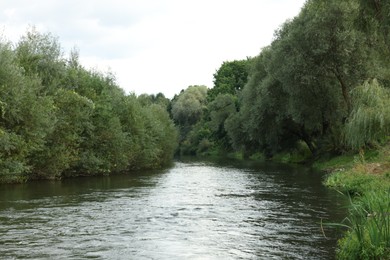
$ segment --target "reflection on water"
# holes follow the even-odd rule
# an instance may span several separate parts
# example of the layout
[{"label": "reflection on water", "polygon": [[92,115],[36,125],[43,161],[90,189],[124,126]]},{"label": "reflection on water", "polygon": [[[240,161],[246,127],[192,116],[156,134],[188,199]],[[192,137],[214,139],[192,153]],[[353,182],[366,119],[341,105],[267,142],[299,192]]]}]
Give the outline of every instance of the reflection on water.
[{"label": "reflection on water", "polygon": [[247,164],[231,162],[177,162],[173,168],[167,170],[116,176],[70,179],[59,182],[41,182],[18,185],[0,185],[0,257],[14,259],[81,259],[86,258],[109,259],[293,259],[334,259],[335,233],[331,230],[326,230],[328,239],[322,235],[320,221],[339,221],[345,213],[341,207],[345,200],[337,194],[324,188],[321,184],[322,174],[307,169],[267,164]]}]

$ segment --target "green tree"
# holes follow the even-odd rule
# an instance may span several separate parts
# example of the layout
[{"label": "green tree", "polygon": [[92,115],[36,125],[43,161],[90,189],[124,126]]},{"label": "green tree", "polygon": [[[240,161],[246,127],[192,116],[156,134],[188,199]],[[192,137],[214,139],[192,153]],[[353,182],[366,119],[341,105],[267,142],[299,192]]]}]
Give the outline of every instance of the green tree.
[{"label": "green tree", "polygon": [[230,94],[234,96],[243,89],[247,81],[248,75],[248,70],[250,66],[251,60],[249,58],[245,60],[239,60],[229,61],[223,62],[220,68],[216,72],[213,76],[214,76],[214,87],[208,91],[207,100],[211,102],[220,94]]},{"label": "green tree", "polygon": [[82,171],[92,174],[100,173],[107,174],[111,172],[122,171],[129,167],[129,159],[128,155],[130,151],[131,140],[123,129],[119,113],[125,97],[123,91],[116,84],[112,74],[105,75],[97,72],[91,72],[89,73],[81,73],[78,85],[75,90],[86,95],[87,100],[91,100],[94,104],[94,108],[90,118],[92,124],[91,131],[85,132],[86,136],[86,141],[82,143],[78,168]]},{"label": "green tree", "polygon": [[45,142],[45,138],[53,131],[55,120],[53,108],[53,103],[52,98],[38,95],[41,91],[42,87],[38,79],[33,76],[25,76],[22,69],[19,66],[14,52],[8,43],[0,43],[0,107],[1,111],[0,116],[0,165],[2,178],[5,181],[19,180],[28,178],[28,174],[33,171],[35,162],[33,159],[35,154],[40,152],[44,148]]},{"label": "green tree", "polygon": [[210,117],[210,121],[208,122],[209,128],[212,132],[213,141],[217,143],[223,150],[227,151],[231,150],[231,146],[230,141],[225,128],[225,121],[230,115],[235,114],[237,110],[236,105],[236,97],[230,94],[219,94],[212,102],[208,104],[208,109]]},{"label": "green tree", "polygon": [[352,94],[354,100],[352,113],[348,119],[346,126],[346,141],[349,146],[355,149],[363,148],[368,145],[372,145],[386,138],[390,137],[390,90],[383,87],[375,79],[371,81],[367,81],[359,87],[355,88]]},{"label": "green tree", "polygon": [[170,100],[169,99],[165,97],[163,93],[158,93],[157,95],[151,94],[153,95],[143,94],[139,95],[138,98],[139,102],[144,106],[148,106],[153,104],[157,104],[165,108],[166,109],[168,109],[170,102]]},{"label": "green tree", "polygon": [[288,111],[291,122],[296,126],[293,131],[305,141],[310,149],[315,153],[319,144],[318,140],[333,133],[338,133],[337,128],[341,126],[341,122],[346,118],[351,110],[351,104],[350,91],[367,77],[366,55],[363,37],[354,27],[354,23],[358,8],[356,1],[333,1],[313,0],[307,2],[299,15],[291,21],[287,22],[277,33],[276,39],[271,46],[271,57],[267,65],[267,69],[272,77],[281,82],[284,90],[288,95]]},{"label": "green tree", "polygon": [[390,50],[390,34],[389,36],[390,28],[390,19],[389,15],[390,9],[390,4],[388,1],[374,0],[359,0],[360,7],[359,10],[359,14],[356,18],[358,24],[361,29],[372,37],[384,47],[381,49],[389,54]]},{"label": "green tree", "polygon": [[65,60],[63,57],[60,44],[59,45],[58,39],[49,33],[45,34],[40,33],[33,27],[31,27],[18,43],[15,52],[20,66],[24,68],[26,74],[32,76],[38,76],[44,88],[42,89],[44,93],[54,94],[57,88],[59,88],[65,73]]},{"label": "green tree", "polygon": [[204,116],[205,111],[207,108],[207,91],[208,91],[206,86],[190,86],[185,90],[184,90],[172,100],[171,111],[172,118],[179,129],[179,141],[181,153],[188,153],[185,151],[195,151],[197,145],[190,141],[190,137],[189,135],[196,125],[201,122]]},{"label": "green tree", "polygon": [[174,152],[175,152],[177,144],[177,131],[165,108],[157,104],[153,104],[148,107],[144,107],[141,112],[144,119],[144,123],[142,128],[143,134],[140,136],[141,146],[140,160],[136,160],[141,163],[144,168],[157,168],[165,165],[171,161]]},{"label": "green tree", "polygon": [[388,1],[370,0],[359,0],[359,14],[355,17],[357,29],[363,33],[366,44],[366,51],[368,55],[367,59],[368,69],[370,73],[370,78],[375,78],[385,87],[390,86],[390,64],[388,58],[390,54],[390,38],[389,34],[390,30],[390,20],[389,16],[390,8],[390,4]]},{"label": "green tree", "polygon": [[80,95],[73,91],[63,89],[59,89],[53,97],[53,110],[55,114],[55,123],[53,127],[53,131],[45,137],[45,147],[33,156],[34,162],[34,174],[43,177],[57,178],[62,176],[64,172],[74,168],[79,160],[80,152],[80,146],[88,135],[93,129],[91,118],[93,112],[94,106],[92,101]]},{"label": "green tree", "polygon": [[248,82],[243,91],[242,98],[242,105],[238,115],[235,115],[227,120],[226,127],[235,147],[243,147],[245,154],[263,151],[268,157],[283,148],[288,148],[291,139],[297,140],[296,130],[297,126],[291,119],[291,116],[288,111],[289,97],[280,82],[269,75],[267,71],[269,59],[272,52],[272,48],[266,48],[259,56],[255,58]]},{"label": "green tree", "polygon": [[180,125],[193,125],[199,121],[202,117],[206,102],[207,88],[206,86],[190,86],[178,96],[177,100],[173,103],[172,108],[172,116],[175,121]]},{"label": "green tree", "polygon": [[[131,169],[154,168],[160,167],[170,162],[177,144],[177,132],[167,110],[170,101],[161,93],[143,98],[138,98],[133,94],[126,96],[124,92],[117,84],[114,74],[88,70],[80,66],[78,50],[73,49],[68,60],[62,58],[61,47],[56,38],[49,34],[41,34],[33,28],[24,35],[14,50],[8,42],[0,42],[0,181],[22,181],[34,178],[58,178],[83,174],[107,174]],[[204,92],[194,93],[201,100],[205,99],[207,89],[204,86]]]}]

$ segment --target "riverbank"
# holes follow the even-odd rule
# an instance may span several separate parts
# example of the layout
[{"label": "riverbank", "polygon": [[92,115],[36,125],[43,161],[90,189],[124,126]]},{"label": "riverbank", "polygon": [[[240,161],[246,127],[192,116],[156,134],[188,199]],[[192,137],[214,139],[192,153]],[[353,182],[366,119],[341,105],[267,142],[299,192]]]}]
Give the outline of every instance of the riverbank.
[{"label": "riverbank", "polygon": [[329,172],[324,184],[328,187],[338,190],[350,198],[351,203],[348,217],[343,222],[337,225],[347,228],[345,235],[339,242],[337,253],[338,259],[390,259],[390,149],[390,142],[388,144],[377,149],[364,151],[362,150],[357,154],[347,154],[329,159],[316,162],[314,165],[315,168]]}]

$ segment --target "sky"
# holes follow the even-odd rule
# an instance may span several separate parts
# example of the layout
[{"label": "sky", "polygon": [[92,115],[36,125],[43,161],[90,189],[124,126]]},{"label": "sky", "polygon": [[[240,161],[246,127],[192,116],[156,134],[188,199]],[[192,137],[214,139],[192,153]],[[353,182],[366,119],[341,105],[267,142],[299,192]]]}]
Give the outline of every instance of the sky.
[{"label": "sky", "polygon": [[108,0],[0,0],[0,36],[16,44],[29,27],[34,26],[41,33],[50,33],[58,38],[66,58],[72,48],[78,49],[81,63],[84,67],[114,74],[118,84],[127,93],[144,94],[156,94],[161,92],[167,97],[171,98],[190,85],[205,85],[209,88],[213,88],[213,75],[224,61],[240,60],[258,55],[263,47],[267,46],[272,42],[275,32],[285,21],[298,15],[306,0]]}]

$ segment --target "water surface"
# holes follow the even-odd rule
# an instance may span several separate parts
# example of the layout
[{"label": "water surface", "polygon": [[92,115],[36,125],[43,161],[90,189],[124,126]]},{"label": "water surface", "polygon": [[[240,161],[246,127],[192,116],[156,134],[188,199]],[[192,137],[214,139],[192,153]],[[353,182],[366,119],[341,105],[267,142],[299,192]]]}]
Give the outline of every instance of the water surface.
[{"label": "water surface", "polygon": [[306,168],[272,164],[261,164],[238,162],[210,162],[189,161],[175,163],[174,167],[161,171],[153,171],[112,176],[69,179],[55,182],[45,181],[16,185],[0,185],[0,259],[7,259],[333,259],[336,242],[336,232],[325,228],[326,238],[322,232],[320,222],[340,221],[346,213],[343,207],[345,199],[337,193],[322,186],[321,181],[324,175]]}]

